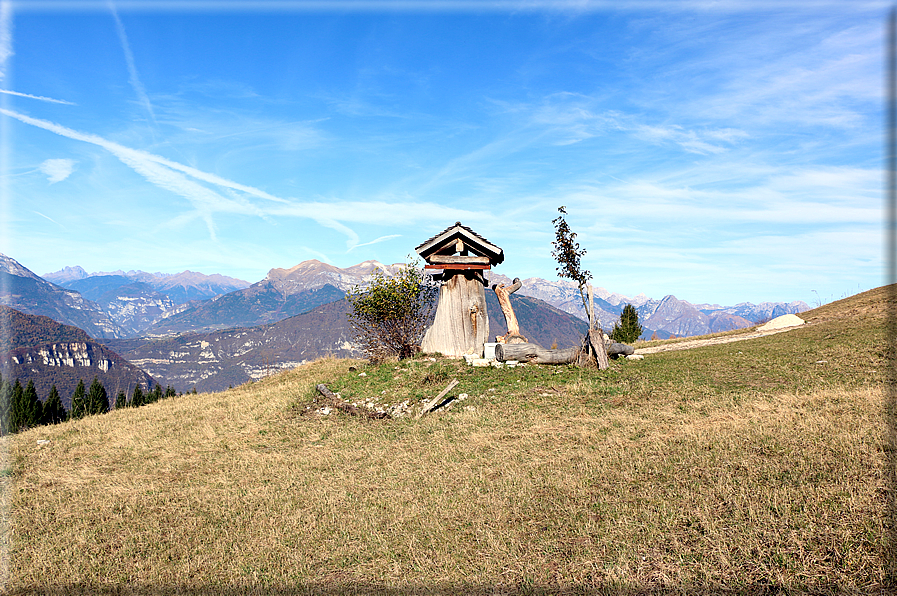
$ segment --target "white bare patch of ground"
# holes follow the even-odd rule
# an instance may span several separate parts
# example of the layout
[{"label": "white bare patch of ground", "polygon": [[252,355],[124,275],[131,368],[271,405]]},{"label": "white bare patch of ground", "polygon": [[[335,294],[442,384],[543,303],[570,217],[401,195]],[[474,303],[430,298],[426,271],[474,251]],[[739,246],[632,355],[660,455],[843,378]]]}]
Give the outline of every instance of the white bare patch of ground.
[{"label": "white bare patch of ground", "polygon": [[662,345],[636,349],[635,354],[646,354],[687,349],[753,339],[789,330],[804,324],[803,320],[792,314],[787,314],[774,319],[760,327],[742,334],[711,338],[690,340]]},{"label": "white bare patch of ground", "polygon": [[799,317],[793,314],[787,314],[775,318],[758,328],[759,331],[766,331],[794,327],[803,325],[805,321]]}]

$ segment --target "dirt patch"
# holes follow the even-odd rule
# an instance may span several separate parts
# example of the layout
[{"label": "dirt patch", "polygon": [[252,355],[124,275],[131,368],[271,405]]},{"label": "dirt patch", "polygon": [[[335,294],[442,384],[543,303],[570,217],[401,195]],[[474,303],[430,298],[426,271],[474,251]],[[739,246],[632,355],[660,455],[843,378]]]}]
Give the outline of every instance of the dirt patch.
[{"label": "dirt patch", "polygon": [[786,328],[771,329],[764,331],[757,329],[743,334],[701,339],[690,340],[657,346],[635,349],[635,354],[650,354],[662,352],[682,350],[747,340],[766,336],[791,330],[798,327],[784,327]]}]

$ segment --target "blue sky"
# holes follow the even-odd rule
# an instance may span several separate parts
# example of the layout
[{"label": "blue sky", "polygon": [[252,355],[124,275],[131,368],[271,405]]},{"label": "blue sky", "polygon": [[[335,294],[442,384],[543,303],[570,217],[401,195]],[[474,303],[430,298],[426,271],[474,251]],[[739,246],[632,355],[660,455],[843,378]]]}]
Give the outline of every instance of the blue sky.
[{"label": "blue sky", "polygon": [[272,267],[290,267],[312,257],[343,268],[368,259],[401,263],[419,243],[459,220],[504,249],[507,260],[494,271],[510,276],[557,278],[551,248],[557,206],[565,205],[596,285],[625,295],[674,296],[693,302],[827,301],[883,284],[882,115],[884,21],[889,5],[881,2],[598,2],[69,2],[0,0],[0,250],[39,274],[78,264],[89,271],[130,270],[220,273],[256,282]]}]

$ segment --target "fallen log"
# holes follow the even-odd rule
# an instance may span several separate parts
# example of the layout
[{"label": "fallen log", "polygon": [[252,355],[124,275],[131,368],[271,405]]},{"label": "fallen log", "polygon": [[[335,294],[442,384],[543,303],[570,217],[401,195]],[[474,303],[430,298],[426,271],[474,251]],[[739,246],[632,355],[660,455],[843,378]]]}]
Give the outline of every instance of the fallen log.
[{"label": "fallen log", "polygon": [[608,356],[612,357],[621,356],[619,355],[626,356],[634,354],[634,347],[624,344],[615,342],[608,346],[606,351]]},{"label": "fallen log", "polygon": [[495,348],[496,360],[503,362],[510,360],[539,364],[567,364],[575,361],[579,355],[580,349],[575,347],[559,350],[546,349],[537,344],[529,343],[518,343],[514,344],[498,344]]},{"label": "fallen log", "polygon": [[354,416],[358,416],[373,419],[385,419],[392,417],[384,412],[374,412],[364,409],[360,409],[347,402],[336,394],[330,391],[328,387],[324,384],[318,384],[316,387],[317,391],[328,400],[329,404],[339,410]]}]

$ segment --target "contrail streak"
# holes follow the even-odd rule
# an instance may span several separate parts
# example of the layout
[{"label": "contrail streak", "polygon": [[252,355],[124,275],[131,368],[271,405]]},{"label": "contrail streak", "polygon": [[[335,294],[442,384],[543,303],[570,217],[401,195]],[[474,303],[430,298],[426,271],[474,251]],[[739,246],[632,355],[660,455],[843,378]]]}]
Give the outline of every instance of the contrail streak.
[{"label": "contrail streak", "polygon": [[129,74],[129,81],[139,100],[148,114],[153,125],[157,125],[156,119],[149,98],[137,72],[135,60],[122,22],[119,17],[113,2],[109,1],[108,4],[116,25],[116,30],[120,40],[124,54]]},{"label": "contrail streak", "polygon": [[0,94],[4,94],[28,98],[35,99],[47,102],[69,105],[78,105],[73,102],[46,97],[33,95],[4,89],[0,89]]},{"label": "contrail streak", "polygon": [[13,6],[11,0],[2,0],[0,3],[0,82],[6,78],[7,69],[6,65],[9,58],[13,55],[12,42],[12,28]]}]

